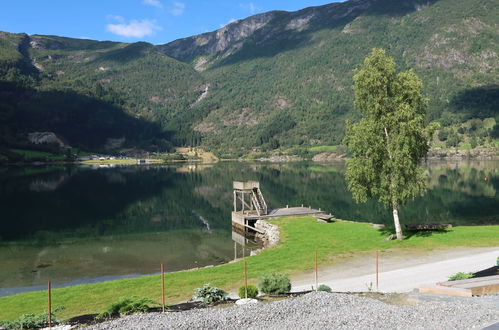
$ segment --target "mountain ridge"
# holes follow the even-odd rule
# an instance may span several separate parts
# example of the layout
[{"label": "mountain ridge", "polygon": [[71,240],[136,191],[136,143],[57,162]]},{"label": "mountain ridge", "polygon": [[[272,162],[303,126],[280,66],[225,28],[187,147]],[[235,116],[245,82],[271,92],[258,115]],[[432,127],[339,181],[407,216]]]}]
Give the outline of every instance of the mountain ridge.
[{"label": "mountain ridge", "polygon": [[[85,148],[98,149],[106,145],[106,140],[126,137],[124,147],[134,147],[160,151],[171,150],[174,145],[201,145],[220,154],[236,156],[253,151],[284,150],[291,152],[322,144],[336,145],[341,143],[345,119],[355,120],[359,115],[353,107],[352,76],[354,70],[373,47],[385,48],[398,64],[400,70],[412,68],[423,78],[426,93],[430,99],[428,119],[442,122],[442,139],[435,139],[434,144],[466,146],[473,136],[480,146],[493,143],[497,129],[499,100],[499,39],[497,18],[499,11],[493,0],[474,0],[463,3],[457,0],[351,0],[291,12],[275,11],[259,14],[234,22],[214,31],[173,41],[163,45],[98,41],[51,36],[31,35],[28,49],[22,54],[17,50],[24,35],[0,33],[0,82],[29,87],[30,94],[69,91],[85,96],[75,104],[77,113],[85,113],[84,98],[103,102],[96,116],[108,119],[99,121],[101,138],[90,146],[80,142],[85,130],[92,130],[92,119],[71,143]],[[50,120],[37,121],[32,115],[36,108],[47,116],[53,113],[54,105],[65,104],[58,98],[45,108],[35,104],[21,104],[9,101],[9,97],[23,92],[4,92],[8,97],[1,100],[0,141],[7,145],[22,140],[22,136],[36,129],[55,130]],[[123,132],[112,125],[125,118],[135,129]],[[66,125],[78,126],[58,105],[57,117],[67,117]],[[31,122],[28,128],[18,120],[8,127],[16,117]]]}]

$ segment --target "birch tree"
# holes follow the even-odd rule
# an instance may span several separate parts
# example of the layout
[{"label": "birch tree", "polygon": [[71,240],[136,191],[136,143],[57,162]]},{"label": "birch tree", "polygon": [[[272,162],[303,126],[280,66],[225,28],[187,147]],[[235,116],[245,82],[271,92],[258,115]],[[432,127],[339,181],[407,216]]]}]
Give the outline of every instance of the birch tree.
[{"label": "birch tree", "polygon": [[388,208],[392,210],[397,239],[402,240],[403,236],[398,213],[400,205],[417,195],[422,195],[426,190],[423,170],[419,165],[429,150],[429,137],[435,127],[425,127],[427,100],[422,93],[423,85],[421,79],[411,70],[396,74],[395,61],[381,49],[373,49],[371,55],[365,59],[363,64],[354,74],[355,107],[361,112],[361,120],[354,124],[347,123],[347,131],[345,142],[352,154],[352,159],[347,162],[346,177],[349,189],[357,202],[365,202],[369,199],[376,197]]}]

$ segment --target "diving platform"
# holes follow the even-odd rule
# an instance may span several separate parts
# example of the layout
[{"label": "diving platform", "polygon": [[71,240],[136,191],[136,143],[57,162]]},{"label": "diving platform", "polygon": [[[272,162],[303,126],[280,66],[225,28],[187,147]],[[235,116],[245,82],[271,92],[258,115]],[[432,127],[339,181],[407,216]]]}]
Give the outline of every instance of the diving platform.
[{"label": "diving platform", "polygon": [[250,229],[259,232],[254,226],[257,220],[271,219],[273,218],[299,216],[313,216],[321,220],[330,220],[332,215],[318,209],[314,209],[310,207],[290,207],[271,209],[268,207],[261,191],[259,182],[252,181],[246,182],[233,182],[234,209],[232,213],[232,225],[242,230]]}]

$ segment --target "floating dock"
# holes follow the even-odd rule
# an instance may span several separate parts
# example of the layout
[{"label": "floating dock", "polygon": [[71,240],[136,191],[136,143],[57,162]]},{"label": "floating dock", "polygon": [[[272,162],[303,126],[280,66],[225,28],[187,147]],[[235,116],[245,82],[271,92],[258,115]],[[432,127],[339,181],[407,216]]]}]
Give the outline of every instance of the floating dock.
[{"label": "floating dock", "polygon": [[269,209],[264,198],[260,188],[259,182],[253,181],[247,182],[233,182],[234,209],[232,213],[232,225],[241,230],[250,229],[260,233],[260,231],[253,226],[257,220],[294,216],[314,216],[322,220],[329,220],[333,216],[319,209],[314,209],[310,207],[287,207],[283,208]]}]

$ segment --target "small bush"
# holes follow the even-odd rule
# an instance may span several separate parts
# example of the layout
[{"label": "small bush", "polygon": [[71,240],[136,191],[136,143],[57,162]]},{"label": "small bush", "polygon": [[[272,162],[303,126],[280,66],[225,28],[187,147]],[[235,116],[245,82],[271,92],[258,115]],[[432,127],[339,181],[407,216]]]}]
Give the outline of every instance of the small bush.
[{"label": "small bush", "polygon": [[106,319],[123,315],[127,315],[135,313],[142,313],[146,312],[151,308],[150,305],[157,305],[156,301],[146,298],[130,297],[126,297],[119,300],[108,307],[107,310],[97,316],[96,319]]},{"label": "small bush", "polygon": [[469,273],[459,272],[449,277],[448,281],[452,281],[468,279],[474,277],[473,273]]},{"label": "small bush", "polygon": [[316,289],[319,291],[323,291],[331,293],[332,291],[330,287],[326,285],[322,284]]},{"label": "small bush", "polygon": [[[9,329],[33,329],[44,328],[48,326],[48,313],[42,313],[40,314],[26,314],[22,315],[13,321],[0,321],[0,328]],[[52,325],[58,323],[55,313],[64,309],[64,306],[58,306],[51,315]]]},{"label": "small bush", "polygon": [[205,284],[203,287],[195,289],[195,294],[193,298],[196,299],[202,299],[203,304],[211,304],[219,301],[223,301],[227,299],[228,293],[224,291],[221,289],[215,287],[211,287],[210,284]]},{"label": "small bush", "polygon": [[[256,286],[250,284],[250,285],[247,286],[247,297],[249,298],[256,298],[259,292]],[[245,287],[244,285],[240,287],[238,292],[239,296],[239,297],[244,298],[246,297],[245,294]]]},{"label": "small bush", "polygon": [[291,283],[289,279],[287,274],[281,273],[267,273],[269,274],[264,274],[260,277],[258,285],[260,291],[266,294],[272,295],[279,294],[283,294],[289,292],[291,289]]}]

